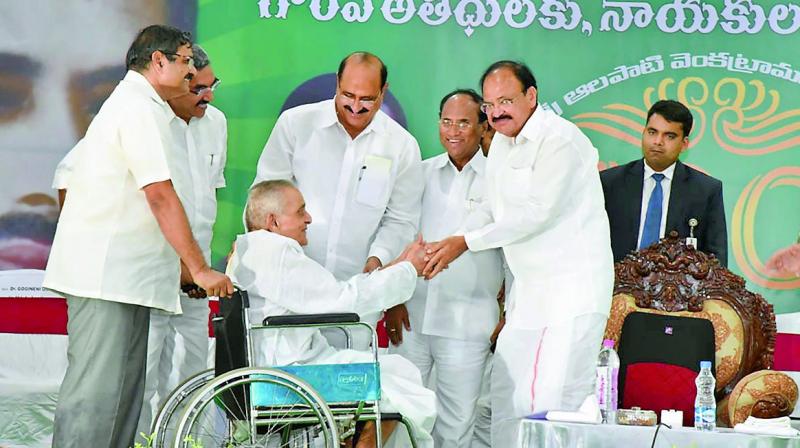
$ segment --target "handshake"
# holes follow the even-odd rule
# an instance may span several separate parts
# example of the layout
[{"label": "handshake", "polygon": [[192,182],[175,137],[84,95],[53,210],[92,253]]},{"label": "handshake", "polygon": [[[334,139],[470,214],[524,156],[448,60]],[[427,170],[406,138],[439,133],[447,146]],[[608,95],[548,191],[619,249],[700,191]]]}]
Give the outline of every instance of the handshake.
[{"label": "handshake", "polygon": [[429,280],[448,267],[450,263],[467,250],[467,245],[463,236],[452,236],[437,242],[425,242],[420,234],[417,239],[408,245],[403,251],[390,265],[406,261],[410,262],[416,270],[418,276],[423,276]]}]

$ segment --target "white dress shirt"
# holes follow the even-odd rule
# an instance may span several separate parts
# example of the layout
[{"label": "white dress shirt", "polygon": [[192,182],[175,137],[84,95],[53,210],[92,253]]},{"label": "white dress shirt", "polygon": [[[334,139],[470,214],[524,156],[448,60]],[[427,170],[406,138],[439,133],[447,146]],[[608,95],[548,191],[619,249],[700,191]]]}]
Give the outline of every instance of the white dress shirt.
[{"label": "white dress shirt", "polygon": [[333,99],[300,106],[286,111],[279,117],[259,160],[255,182],[276,179],[288,179],[294,182],[305,197],[307,209],[314,221],[308,228],[308,245],[304,251],[340,279],[345,279],[362,271],[368,257],[375,256],[384,264],[391,262],[415,236],[423,187],[420,153],[416,140],[398,124],[381,111],[377,112],[371,124],[353,140],[337,119]]},{"label": "white dress shirt", "polygon": [[[419,278],[412,298],[406,305],[408,310],[412,330],[423,334],[458,339],[484,342],[488,340],[498,321],[499,310],[496,298],[504,277],[502,255],[499,249],[476,252],[467,252],[450,264],[448,268],[429,281]],[[459,172],[446,153],[426,160],[422,164],[425,177],[420,230],[427,241],[437,241],[448,236],[482,227],[489,219],[481,205],[486,201],[485,176],[486,158],[479,150]]]},{"label": "white dress shirt", "polygon": [[487,162],[487,190],[492,222],[484,227],[465,233],[465,239],[471,251],[502,247],[514,280],[506,306],[506,326],[532,330],[571,320],[582,314],[596,313],[609,314],[614,275],[608,220],[604,207],[604,199],[597,168],[598,152],[576,126],[552,112],[538,107],[515,139],[497,133],[494,138]]},{"label": "white dress shirt", "polygon": [[226,118],[220,110],[208,104],[205,115],[200,118],[192,117],[187,125],[183,119],[176,117],[170,123],[176,144],[176,152],[180,152],[181,162],[173,165],[173,170],[181,172],[179,177],[186,180],[187,185],[175,185],[176,190],[189,220],[193,234],[205,256],[206,262],[210,263],[212,232],[217,212],[216,189],[225,187],[224,170],[226,161],[227,133]]},{"label": "white dress shirt", "polygon": [[[651,176],[656,173],[645,161],[644,166],[642,202],[637,243],[636,248],[640,247],[643,230],[649,202],[651,195],[655,188],[656,182]],[[663,238],[665,234],[668,207],[671,188],[671,182],[673,178],[675,169],[675,162],[660,173],[665,176],[661,181],[663,195],[662,206],[662,210],[659,233],[659,239]]]},{"label": "white dress shirt", "polygon": [[173,179],[168,160],[170,138],[169,121],[175,114],[141,74],[130,70],[108,98],[91,124],[76,154],[73,174],[69,179],[69,193],[59,220],[43,284],[46,288],[62,293],[88,298],[94,298],[163,309],[172,312],[179,312],[179,258],[163,235],[141,188],[153,183]]},{"label": "white dress shirt", "polygon": [[[250,315],[256,325],[265,317],[281,315],[352,312],[360,314],[373,313],[406,301],[413,292],[417,275],[414,267],[408,261],[368,274],[358,274],[346,280],[338,280],[321,265],[305,255],[303,249],[295,240],[259,229],[237,237],[235,250],[228,267],[228,273],[235,284],[248,291],[250,299]],[[307,362],[330,347],[318,329],[307,329],[258,332],[265,335],[257,348],[259,365],[284,365]]]}]

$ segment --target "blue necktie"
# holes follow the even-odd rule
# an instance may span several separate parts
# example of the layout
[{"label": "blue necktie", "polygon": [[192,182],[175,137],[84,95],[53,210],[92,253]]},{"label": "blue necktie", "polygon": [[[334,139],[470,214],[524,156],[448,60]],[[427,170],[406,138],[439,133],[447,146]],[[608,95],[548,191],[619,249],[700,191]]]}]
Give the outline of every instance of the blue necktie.
[{"label": "blue necktie", "polygon": [[661,182],[665,176],[659,173],[655,173],[651,176],[655,181],[655,187],[650,197],[647,208],[642,236],[639,248],[641,250],[648,247],[659,240],[663,203],[663,192]]}]

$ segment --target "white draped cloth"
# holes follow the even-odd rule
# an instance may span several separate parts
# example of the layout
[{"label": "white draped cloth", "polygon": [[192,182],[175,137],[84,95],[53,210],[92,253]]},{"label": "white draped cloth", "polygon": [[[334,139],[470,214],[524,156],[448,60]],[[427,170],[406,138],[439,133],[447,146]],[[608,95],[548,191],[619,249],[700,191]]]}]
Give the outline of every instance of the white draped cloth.
[{"label": "white draped cloth", "polygon": [[[345,281],[339,281],[321,265],[305,255],[302,248],[295,240],[262,230],[238,236],[235,249],[228,268],[228,273],[235,284],[248,292],[250,299],[250,322],[260,322],[267,316],[301,314],[354,312],[360,315],[379,311],[404,302],[411,296],[416,284],[416,270],[408,261],[368,274],[358,274]],[[419,371],[412,363],[397,355],[380,356],[381,410],[385,412],[398,412],[410,420],[420,447],[433,447],[430,435],[436,415],[434,394],[423,386]],[[372,362],[372,353],[353,350],[338,350],[330,345],[318,329],[303,329],[254,331],[253,338],[256,364],[265,366],[280,365],[353,363]],[[397,427],[388,446],[409,447],[404,429]]]}]

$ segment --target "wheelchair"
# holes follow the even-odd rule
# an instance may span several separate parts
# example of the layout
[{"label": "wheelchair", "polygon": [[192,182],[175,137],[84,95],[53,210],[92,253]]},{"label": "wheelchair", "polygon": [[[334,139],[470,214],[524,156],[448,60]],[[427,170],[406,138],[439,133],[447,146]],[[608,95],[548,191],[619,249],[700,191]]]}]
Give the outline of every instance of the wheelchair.
[{"label": "wheelchair", "polygon": [[[371,326],[361,322],[357,313],[273,316],[265,318],[261,325],[250,325],[248,313],[249,303],[247,291],[237,290],[231,298],[220,300],[220,313],[212,318],[216,336],[215,367],[191,377],[175,389],[165,401],[156,416],[151,430],[153,447],[210,448],[214,447],[235,448],[263,447],[292,448],[320,447],[337,448],[350,438],[355,446],[365,422],[374,421],[378,448],[382,447],[381,422],[394,420],[403,425],[409,436],[412,448],[416,447],[413,431],[409,421],[399,414],[380,412],[380,382],[376,335]],[[258,367],[251,364],[255,360],[251,332],[305,328],[335,328],[344,332],[349,348],[350,330],[355,327],[370,331],[372,336],[372,363],[302,365]]]}]

